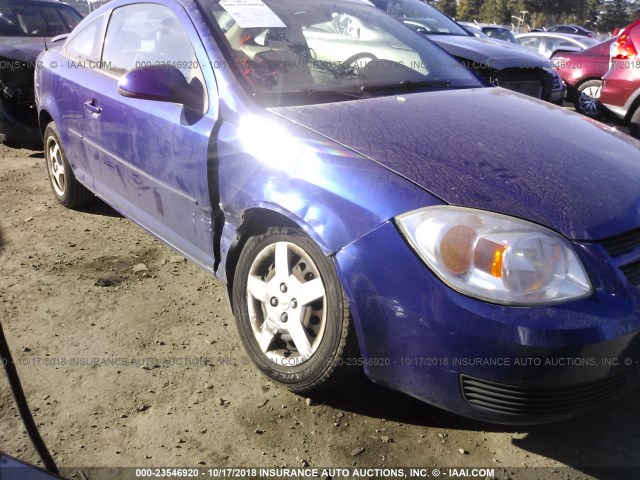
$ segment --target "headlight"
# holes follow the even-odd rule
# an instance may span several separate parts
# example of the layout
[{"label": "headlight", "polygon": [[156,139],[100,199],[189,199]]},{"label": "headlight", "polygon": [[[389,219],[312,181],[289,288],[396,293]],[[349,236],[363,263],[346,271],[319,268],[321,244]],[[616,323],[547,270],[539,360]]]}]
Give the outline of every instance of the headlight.
[{"label": "headlight", "polygon": [[558,72],[556,68],[552,67],[548,67],[544,69],[548,72],[548,73],[552,75],[554,79],[554,90],[556,86],[561,87],[562,87],[562,79],[559,72]]},{"label": "headlight", "polygon": [[494,213],[464,208],[443,206],[421,209],[397,217],[397,224],[408,241],[427,264],[447,285],[461,293],[493,303],[524,306],[555,303],[586,297],[592,293],[591,283],[572,245],[564,238],[549,229],[518,219]]}]

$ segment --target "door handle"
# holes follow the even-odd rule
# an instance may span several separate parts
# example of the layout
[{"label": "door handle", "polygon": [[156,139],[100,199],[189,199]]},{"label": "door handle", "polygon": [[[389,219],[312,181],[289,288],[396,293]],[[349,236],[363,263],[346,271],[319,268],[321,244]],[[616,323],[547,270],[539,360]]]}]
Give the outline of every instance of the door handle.
[{"label": "door handle", "polygon": [[84,103],[85,110],[86,110],[92,114],[92,115],[97,116],[101,114],[103,109],[95,105],[95,100],[91,100]]}]

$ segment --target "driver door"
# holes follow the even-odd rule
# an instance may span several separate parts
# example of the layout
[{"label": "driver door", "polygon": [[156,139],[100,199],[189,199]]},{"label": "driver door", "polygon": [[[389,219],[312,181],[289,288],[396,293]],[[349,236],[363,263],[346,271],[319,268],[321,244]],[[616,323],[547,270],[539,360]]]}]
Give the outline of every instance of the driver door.
[{"label": "driver door", "polygon": [[[90,98],[83,99],[90,112],[84,141],[94,164],[94,178],[96,191],[118,210],[188,257],[210,270],[214,264],[213,245],[213,223],[211,201],[217,187],[209,182],[208,164],[211,133],[217,120],[217,103],[211,103],[207,87],[214,84],[213,78],[207,77],[200,67],[206,57],[194,27],[184,12],[156,4],[135,4],[114,9],[107,28],[104,42],[101,76],[96,81]],[[160,64],[172,65],[179,69],[191,86],[198,91],[202,101],[198,110],[189,109],[180,104],[127,98],[118,93],[118,82],[128,70]]]}]

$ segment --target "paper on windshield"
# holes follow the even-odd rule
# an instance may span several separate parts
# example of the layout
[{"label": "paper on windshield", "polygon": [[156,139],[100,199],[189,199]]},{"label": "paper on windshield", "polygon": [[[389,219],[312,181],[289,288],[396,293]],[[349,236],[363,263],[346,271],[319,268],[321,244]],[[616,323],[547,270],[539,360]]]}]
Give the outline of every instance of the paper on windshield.
[{"label": "paper on windshield", "polygon": [[220,0],[220,6],[226,10],[241,28],[286,28],[286,26],[278,16],[261,0]]}]

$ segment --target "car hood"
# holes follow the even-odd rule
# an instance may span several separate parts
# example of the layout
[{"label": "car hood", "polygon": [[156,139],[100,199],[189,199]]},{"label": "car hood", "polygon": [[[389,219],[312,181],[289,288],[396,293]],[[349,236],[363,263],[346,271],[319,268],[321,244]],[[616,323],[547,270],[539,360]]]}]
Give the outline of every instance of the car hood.
[{"label": "car hood", "polygon": [[25,62],[34,62],[42,51],[45,50],[45,40],[41,37],[28,38],[16,37],[0,37],[0,56],[10,59]]},{"label": "car hood", "polygon": [[550,66],[548,59],[530,50],[518,45],[488,38],[455,36],[449,35],[424,35],[453,56],[488,65],[498,70],[502,70],[510,68],[521,68],[544,67]]},{"label": "car hood", "polygon": [[640,143],[603,125],[544,102],[499,88],[429,92],[317,105],[271,108],[272,112],[343,145],[388,168],[425,189],[449,204],[494,211],[522,218],[545,225],[575,240],[597,240],[633,229],[640,224]]}]

